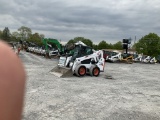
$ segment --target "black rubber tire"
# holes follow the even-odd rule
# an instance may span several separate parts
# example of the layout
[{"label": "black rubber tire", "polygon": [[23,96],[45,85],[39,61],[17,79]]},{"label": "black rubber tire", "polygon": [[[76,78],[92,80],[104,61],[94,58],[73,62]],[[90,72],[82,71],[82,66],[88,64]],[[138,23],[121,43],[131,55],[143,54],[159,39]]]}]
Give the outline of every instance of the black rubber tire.
[{"label": "black rubber tire", "polygon": [[100,72],[100,69],[98,67],[94,67],[92,71],[93,76],[95,76],[95,77],[99,76]]},{"label": "black rubber tire", "polygon": [[94,67],[97,67],[94,65],[92,65],[89,70],[89,74],[92,76],[93,76],[93,72],[92,72]]},{"label": "black rubber tire", "polygon": [[[97,66],[93,65],[92,67],[91,65],[89,72],[91,76],[97,76],[95,77],[99,76],[100,72],[100,70]],[[98,70],[96,74],[95,73],[96,68]]]},{"label": "black rubber tire", "polygon": [[[75,74],[78,76],[82,76],[86,75],[86,68],[87,67],[83,66],[78,65],[75,71]],[[83,72],[80,70],[84,70],[84,72]]]}]

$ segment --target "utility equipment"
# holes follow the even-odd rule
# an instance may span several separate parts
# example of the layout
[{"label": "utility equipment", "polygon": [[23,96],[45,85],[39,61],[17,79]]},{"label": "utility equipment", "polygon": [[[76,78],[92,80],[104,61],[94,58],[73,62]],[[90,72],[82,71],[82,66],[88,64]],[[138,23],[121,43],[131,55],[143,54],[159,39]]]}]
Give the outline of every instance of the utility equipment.
[{"label": "utility equipment", "polygon": [[[103,52],[102,50],[96,51],[94,50],[90,47],[84,44],[84,43],[80,41],[72,45],[72,50],[73,52],[69,54],[70,53],[66,53],[65,56],[61,56],[59,60],[59,62],[57,66],[51,70],[51,73],[55,75],[55,76],[62,77],[73,76],[71,75],[83,76],[87,74],[91,75],[92,76],[99,76],[100,72],[102,72],[104,71],[105,61],[103,57]],[[71,49],[70,50],[71,52]]]}]

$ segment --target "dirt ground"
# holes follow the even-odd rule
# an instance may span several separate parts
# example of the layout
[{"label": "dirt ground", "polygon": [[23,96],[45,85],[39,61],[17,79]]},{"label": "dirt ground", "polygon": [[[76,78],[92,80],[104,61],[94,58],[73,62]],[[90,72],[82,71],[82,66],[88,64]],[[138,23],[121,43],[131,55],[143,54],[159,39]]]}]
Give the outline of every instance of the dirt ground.
[{"label": "dirt ground", "polygon": [[[69,78],[58,78],[48,72],[57,65],[58,59],[44,59],[46,58],[22,51],[19,55],[23,62],[26,70],[27,75],[26,92],[25,99],[23,116],[23,120],[85,120],[83,119],[90,120],[160,120],[160,64],[144,64],[136,63],[132,64],[116,63],[106,63],[105,72],[101,73],[99,77],[90,77],[92,76],[78,77],[74,76]],[[108,76],[112,76],[112,79],[109,79]]]}]

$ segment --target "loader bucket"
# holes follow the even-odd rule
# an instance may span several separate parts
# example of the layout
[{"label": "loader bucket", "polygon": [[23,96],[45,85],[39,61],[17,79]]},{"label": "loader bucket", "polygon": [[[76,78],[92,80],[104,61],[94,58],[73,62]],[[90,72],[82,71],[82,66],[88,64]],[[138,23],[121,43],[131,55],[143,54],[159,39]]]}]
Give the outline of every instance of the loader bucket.
[{"label": "loader bucket", "polygon": [[73,74],[71,68],[62,67],[58,66],[57,66],[51,70],[50,73],[58,77],[64,78],[65,77],[69,77],[73,76]]}]

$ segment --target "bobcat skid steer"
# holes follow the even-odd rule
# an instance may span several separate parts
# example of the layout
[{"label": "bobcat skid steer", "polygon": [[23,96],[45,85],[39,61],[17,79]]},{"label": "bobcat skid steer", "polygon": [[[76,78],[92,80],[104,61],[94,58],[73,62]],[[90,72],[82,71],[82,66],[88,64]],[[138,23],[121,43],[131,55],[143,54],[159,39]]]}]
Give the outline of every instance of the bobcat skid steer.
[{"label": "bobcat skid steer", "polygon": [[69,77],[74,75],[79,76],[83,76],[87,74],[91,75],[92,76],[99,76],[100,72],[102,72],[104,71],[105,61],[103,57],[103,50],[95,51],[90,47],[86,46],[84,43],[79,41],[80,42],[75,43],[75,46],[73,50],[73,54],[71,55],[61,56],[59,60],[59,62],[57,66],[51,70],[51,73],[58,77]]},{"label": "bobcat skid steer", "polygon": [[144,63],[148,63],[153,64],[157,63],[157,61],[155,57],[148,56],[141,61]]},{"label": "bobcat skid steer", "polygon": [[120,62],[121,57],[121,53],[119,52],[111,52],[109,56],[107,56],[107,61],[110,62],[114,63],[115,62]]}]

